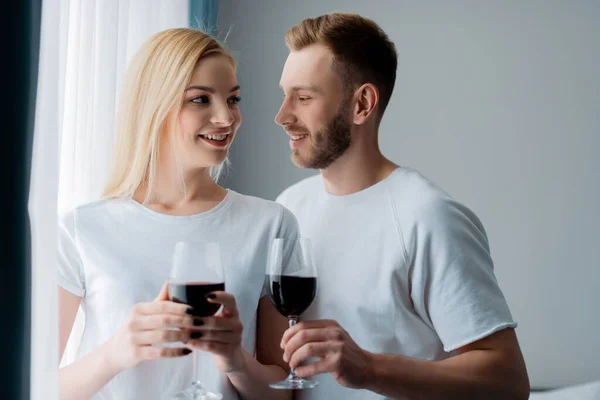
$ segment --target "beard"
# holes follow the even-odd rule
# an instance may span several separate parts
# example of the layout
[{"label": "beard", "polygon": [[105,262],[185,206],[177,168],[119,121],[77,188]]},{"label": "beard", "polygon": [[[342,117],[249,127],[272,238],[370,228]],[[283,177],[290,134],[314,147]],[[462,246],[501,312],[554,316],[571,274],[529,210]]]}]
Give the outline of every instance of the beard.
[{"label": "beard", "polygon": [[[298,149],[292,150],[292,160],[297,167],[315,169],[324,169],[328,167],[340,157],[344,154],[351,144],[351,126],[348,120],[348,112],[349,104],[343,101],[334,117],[323,127],[310,136],[313,140],[306,156],[303,156]],[[297,131],[301,129],[293,129]]]}]

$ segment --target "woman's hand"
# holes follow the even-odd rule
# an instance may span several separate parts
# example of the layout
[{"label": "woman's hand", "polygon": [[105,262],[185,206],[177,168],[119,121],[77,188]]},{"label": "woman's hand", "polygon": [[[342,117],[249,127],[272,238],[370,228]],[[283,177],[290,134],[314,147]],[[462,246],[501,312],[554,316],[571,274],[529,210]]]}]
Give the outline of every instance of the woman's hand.
[{"label": "woman's hand", "polygon": [[193,328],[193,330],[185,330],[190,337],[195,332],[200,336],[187,342],[186,345],[192,348],[209,352],[214,355],[217,367],[222,372],[227,373],[239,371],[244,368],[245,359],[241,345],[243,328],[239,315],[234,296],[229,293],[221,291],[217,291],[207,295],[207,300],[212,303],[219,304],[223,306],[222,310],[216,316],[197,318],[202,321],[200,325]]},{"label": "woman's hand", "polygon": [[193,328],[195,319],[191,314],[191,308],[186,305],[168,301],[168,284],[165,282],[160,293],[154,301],[136,304],[133,308],[128,319],[120,329],[108,342],[106,357],[111,366],[120,371],[134,367],[142,361],[185,356],[190,354],[191,350],[184,347],[159,347],[154,345],[163,343],[184,342],[189,341],[191,332],[188,328]]}]

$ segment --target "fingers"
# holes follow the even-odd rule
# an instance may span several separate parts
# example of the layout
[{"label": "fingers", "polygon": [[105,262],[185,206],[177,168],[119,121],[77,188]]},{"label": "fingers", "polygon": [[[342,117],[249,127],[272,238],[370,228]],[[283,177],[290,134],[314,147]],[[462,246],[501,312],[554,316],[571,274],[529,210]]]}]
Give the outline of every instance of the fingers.
[{"label": "fingers", "polygon": [[300,331],[307,329],[332,328],[341,328],[337,322],[333,320],[315,320],[313,321],[303,321],[298,323],[290,328],[286,330],[282,338],[281,345],[282,348],[286,346],[287,342],[295,335]]},{"label": "fingers", "polygon": [[200,319],[185,315],[185,316],[169,314],[158,314],[156,315],[142,315],[131,319],[129,325],[129,329],[133,331],[151,330],[169,328],[192,328],[200,325],[203,323]]},{"label": "fingers", "polygon": [[134,306],[133,309],[134,314],[144,315],[163,314],[187,315],[191,315],[191,308],[190,306],[169,301],[155,301],[153,302],[139,303]]},{"label": "fingers", "polygon": [[332,339],[334,339],[334,335],[329,330],[325,329],[306,329],[298,332],[290,339],[284,347],[284,360],[287,361],[291,355],[295,353],[298,349],[307,343],[312,342],[323,342]]},{"label": "fingers", "polygon": [[243,330],[243,326],[239,318],[235,317],[230,317],[224,318],[220,316],[212,317],[196,318],[196,324],[193,329],[205,331],[205,330],[228,331],[237,331],[241,332]]},{"label": "fingers", "polygon": [[294,372],[300,377],[304,378],[324,373],[333,373],[336,369],[336,363],[339,363],[335,357],[327,357],[321,361],[308,364],[309,365],[300,366],[294,369]]},{"label": "fingers", "polygon": [[223,309],[221,313],[226,316],[231,317],[235,317],[239,315],[235,298],[232,294],[222,291],[216,291],[207,295],[207,301],[211,303],[223,305]]},{"label": "fingers", "polygon": [[150,345],[163,343],[184,342],[188,341],[190,338],[190,333],[185,331],[177,330],[149,330],[147,331],[142,331],[135,333],[132,337],[136,345]]},{"label": "fingers", "polygon": [[[336,352],[339,346],[330,342],[310,342],[312,343],[307,343],[300,347],[297,351],[293,352],[291,358],[289,358],[289,364],[291,368],[295,368],[299,366],[306,360],[312,357],[322,358],[321,359],[325,358],[328,354]],[[285,356],[283,359],[287,361]]]},{"label": "fingers", "polygon": [[241,338],[243,330],[243,326],[241,322],[238,318],[226,318],[215,317],[211,318],[201,318],[202,324],[191,329],[186,330],[192,339],[212,340],[227,343],[232,343],[241,342]]},{"label": "fingers", "polygon": [[168,282],[165,282],[162,287],[160,292],[154,301],[164,301],[169,300],[168,291]]},{"label": "fingers", "polygon": [[163,347],[147,346],[143,346],[138,348],[138,356],[140,360],[154,360],[166,358],[172,358],[186,356],[190,354],[192,350],[185,348],[171,348]]},{"label": "fingers", "polygon": [[185,345],[193,349],[198,350],[209,352],[218,355],[229,355],[231,352],[231,344],[227,343],[214,341],[210,341],[194,340],[187,343]]},{"label": "fingers", "polygon": [[189,337],[189,341],[186,342],[186,345],[192,347],[199,347],[202,343],[207,342],[218,342],[224,344],[236,344],[241,342],[241,337],[238,333],[222,331],[191,331],[186,335]]}]

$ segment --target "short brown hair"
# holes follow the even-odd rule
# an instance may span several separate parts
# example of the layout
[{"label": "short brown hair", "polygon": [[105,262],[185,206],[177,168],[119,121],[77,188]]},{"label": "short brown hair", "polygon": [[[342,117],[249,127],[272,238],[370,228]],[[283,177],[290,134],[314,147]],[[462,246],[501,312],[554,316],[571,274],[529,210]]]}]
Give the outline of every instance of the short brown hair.
[{"label": "short brown hair", "polygon": [[286,44],[291,51],[297,51],[314,44],[322,44],[329,48],[334,56],[334,70],[339,74],[346,91],[352,91],[364,83],[373,83],[377,88],[380,95],[379,122],[390,100],[396,78],[397,60],[397,53],[394,45],[384,31],[373,21],[356,14],[348,13],[332,13],[313,18],[305,19],[298,25],[290,29],[285,36]]}]

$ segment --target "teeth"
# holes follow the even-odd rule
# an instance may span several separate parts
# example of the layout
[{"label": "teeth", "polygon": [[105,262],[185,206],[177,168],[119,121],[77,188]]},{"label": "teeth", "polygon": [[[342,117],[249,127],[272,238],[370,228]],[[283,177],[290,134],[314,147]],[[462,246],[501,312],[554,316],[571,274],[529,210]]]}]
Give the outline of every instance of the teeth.
[{"label": "teeth", "polygon": [[227,136],[228,135],[202,135],[202,136],[211,140],[215,140],[220,141],[224,140]]},{"label": "teeth", "polygon": [[304,138],[308,136],[307,134],[302,134],[304,135],[295,136],[291,136],[291,140],[296,141]]}]

